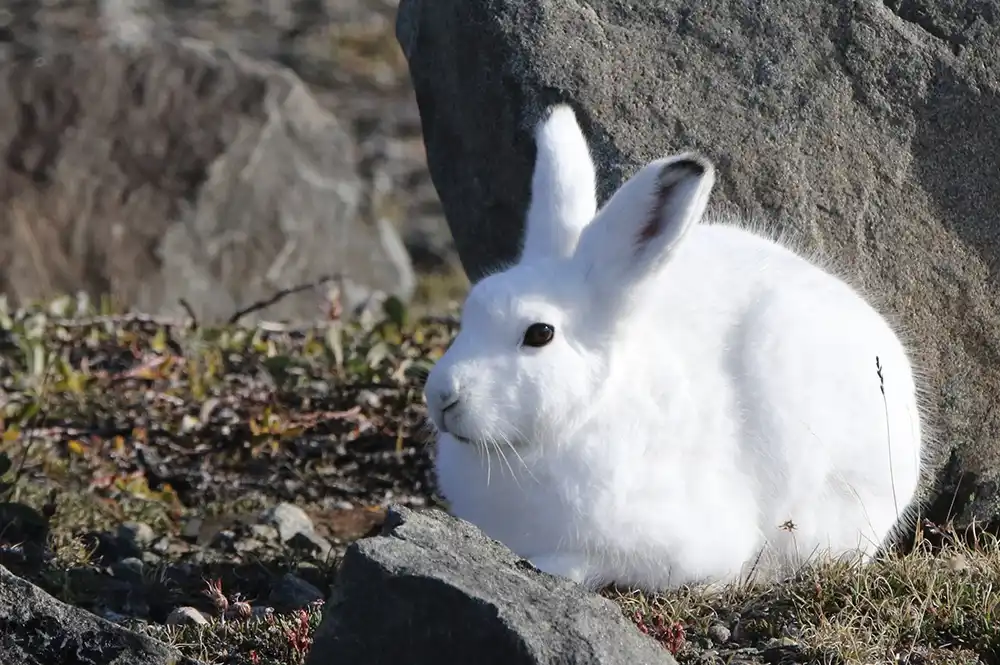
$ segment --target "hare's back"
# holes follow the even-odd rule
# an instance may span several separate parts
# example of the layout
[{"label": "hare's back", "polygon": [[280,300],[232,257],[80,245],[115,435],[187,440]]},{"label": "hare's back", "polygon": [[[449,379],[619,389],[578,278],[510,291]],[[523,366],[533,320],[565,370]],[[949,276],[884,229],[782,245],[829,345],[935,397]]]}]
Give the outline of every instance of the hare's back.
[{"label": "hare's back", "polygon": [[737,353],[735,379],[745,420],[744,445],[752,451],[765,488],[774,488],[767,500],[774,519],[796,523],[800,540],[823,536],[829,544],[842,546],[864,529],[878,543],[914,494],[920,467],[920,425],[916,390],[908,353],[888,322],[858,293],[846,283],[815,266],[805,265],[783,276],[775,273],[773,284],[762,290],[755,306],[747,312]]}]

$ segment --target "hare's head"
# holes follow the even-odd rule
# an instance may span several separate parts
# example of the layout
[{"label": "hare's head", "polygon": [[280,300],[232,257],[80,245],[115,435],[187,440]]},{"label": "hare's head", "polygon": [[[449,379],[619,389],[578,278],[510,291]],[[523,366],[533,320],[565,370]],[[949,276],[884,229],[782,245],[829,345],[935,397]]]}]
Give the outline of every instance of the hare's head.
[{"label": "hare's head", "polygon": [[645,286],[665,266],[687,232],[702,216],[715,179],[712,164],[697,155],[685,154],[652,162],[628,179],[598,212],[596,198],[596,174],[587,143],[569,106],[553,107],[535,129],[536,156],[523,247],[517,264],[475,283],[464,305],[459,334],[428,376],[424,392],[431,420],[440,432],[474,444],[520,446],[558,440],[563,432],[587,424],[610,370],[621,327],[649,298]]}]

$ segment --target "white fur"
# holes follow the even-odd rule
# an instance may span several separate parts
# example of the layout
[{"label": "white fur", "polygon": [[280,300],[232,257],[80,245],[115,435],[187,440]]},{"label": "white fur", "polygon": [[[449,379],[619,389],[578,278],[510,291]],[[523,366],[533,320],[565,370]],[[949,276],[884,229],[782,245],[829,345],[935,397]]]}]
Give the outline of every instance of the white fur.
[{"label": "white fur", "polygon": [[[435,468],[440,489],[455,515],[473,523],[543,570],[594,587],[615,583],[655,591],[683,584],[734,582],[753,572],[758,580],[776,580],[816,556],[872,555],[912,507],[922,462],[921,420],[916,387],[906,349],[885,319],[843,280],[778,243],[734,225],[700,223],[716,176],[710,162],[692,154],[657,160],[635,173],[595,215],[594,168],[572,110],[558,106],[537,128],[538,155],[521,261],[476,283],[464,304],[460,333],[429,375],[424,394],[438,435]],[[526,327],[538,321],[555,326],[555,339],[541,348],[520,345]],[[881,362],[885,393],[881,392],[875,357]],[[658,187],[670,193],[657,201]]]}]

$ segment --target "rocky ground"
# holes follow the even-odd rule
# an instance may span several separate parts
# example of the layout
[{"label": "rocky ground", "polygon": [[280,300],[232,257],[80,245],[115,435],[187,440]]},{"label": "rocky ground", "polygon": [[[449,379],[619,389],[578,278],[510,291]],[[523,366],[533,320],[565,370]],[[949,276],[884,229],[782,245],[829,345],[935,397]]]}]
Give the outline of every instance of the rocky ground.
[{"label": "rocky ground", "polygon": [[[213,330],[117,317],[66,320],[46,310],[0,313],[0,427],[8,468],[10,503],[0,505],[0,563],[62,599],[115,621],[142,626],[169,641],[185,641],[184,625],[212,621],[221,633],[205,634],[186,650],[206,662],[292,662],[304,653],[303,642],[285,638],[300,616],[281,621],[281,613],[304,609],[302,630],[311,629],[315,609],[329,591],[334,566],[346,543],[377,527],[389,502],[421,507],[433,502],[420,402],[419,377],[449,338],[449,324],[435,323],[401,334],[398,322],[380,317],[342,329],[335,327],[310,331]],[[269,630],[243,631],[238,619],[247,611],[268,621]]]},{"label": "rocky ground", "polygon": [[[0,564],[64,601],[176,646],[183,654],[207,663],[303,663],[345,545],[378,529],[390,502],[419,509],[436,505],[420,380],[454,333],[453,306],[439,309],[447,316],[410,320],[408,310],[393,305],[349,326],[334,320],[312,330],[289,330],[280,326],[205,328],[192,323],[102,314],[65,298],[48,306],[0,312],[0,455],[5,503],[0,503]],[[776,588],[735,588],[715,597],[693,590],[652,599],[628,590],[604,590],[640,628],[686,663],[755,662],[995,662],[1000,649],[1000,628],[993,622],[1000,608],[1000,550],[992,544],[933,553],[922,546],[906,557],[892,557],[860,573],[846,567],[821,567]]]}]

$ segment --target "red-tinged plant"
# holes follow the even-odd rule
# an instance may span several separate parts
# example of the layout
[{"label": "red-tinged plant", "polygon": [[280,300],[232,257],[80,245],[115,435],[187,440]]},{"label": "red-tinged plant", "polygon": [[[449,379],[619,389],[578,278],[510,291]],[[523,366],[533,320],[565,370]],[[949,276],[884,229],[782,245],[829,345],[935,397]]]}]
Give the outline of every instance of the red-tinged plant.
[{"label": "red-tinged plant", "polygon": [[310,637],[309,616],[305,609],[300,609],[297,614],[298,618],[298,623],[296,627],[291,629],[286,629],[286,636],[292,649],[298,656],[303,657],[307,654],[312,643],[312,638]]},{"label": "red-tinged plant", "polygon": [[685,642],[685,630],[683,624],[677,620],[668,624],[662,616],[654,616],[649,624],[640,612],[636,611],[633,616],[633,620],[640,631],[654,638],[674,655],[680,651]]}]

